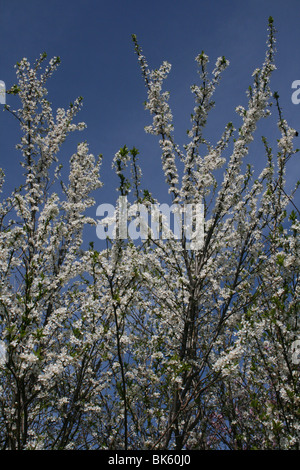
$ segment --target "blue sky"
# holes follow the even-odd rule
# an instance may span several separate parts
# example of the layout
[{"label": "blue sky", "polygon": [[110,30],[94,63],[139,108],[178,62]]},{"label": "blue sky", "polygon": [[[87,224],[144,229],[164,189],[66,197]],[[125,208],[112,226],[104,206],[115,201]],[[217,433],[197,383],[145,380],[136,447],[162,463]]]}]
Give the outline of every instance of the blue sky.
[{"label": "blue sky", "polygon": [[[208,133],[214,143],[219,137],[228,121],[240,124],[234,110],[237,105],[246,103],[245,91],[251,83],[251,73],[262,64],[265,55],[268,17],[273,16],[277,34],[276,71],[273,76],[273,89],[278,91],[283,112],[290,125],[300,131],[300,105],[291,103],[292,81],[300,79],[300,30],[299,26],[300,0],[212,0],[208,1],[200,0],[112,0],[108,1],[96,0],[0,0],[0,80],[4,80],[8,89],[16,81],[14,64],[24,56],[33,62],[43,51],[47,52],[48,57],[61,56],[61,66],[48,83],[49,98],[54,108],[65,107],[78,96],[84,96],[84,107],[77,120],[86,122],[87,130],[75,134],[63,148],[60,157],[64,163],[74,151],[78,142],[86,139],[93,154],[103,154],[102,179],[105,185],[96,197],[97,204],[115,201],[117,183],[111,169],[111,162],[115,153],[121,146],[136,147],[140,150],[140,162],[144,176],[144,185],[159,197],[166,193],[161,167],[158,140],[153,136],[145,134],[144,127],[150,123],[150,118],[143,106],[146,94],[130,35],[135,32],[151,67],[156,68],[166,59],[173,66],[165,87],[171,92],[170,104],[173,111],[176,135],[179,142],[183,143],[190,124],[189,117],[193,109],[193,101],[189,88],[197,79],[195,56],[203,50],[209,55],[212,68],[217,57],[224,55],[230,62],[230,66],[225,72],[215,97],[216,105],[208,124]],[[7,187],[17,184],[20,172],[17,153],[14,148],[20,136],[17,122],[9,113],[0,111],[0,165],[7,173]],[[288,182],[293,185],[299,177],[300,156],[289,165]],[[254,147],[249,157],[249,163],[262,164],[264,153]],[[6,102],[13,107],[19,105],[17,99],[9,95]],[[272,131],[267,136],[275,149],[277,136]]]}]

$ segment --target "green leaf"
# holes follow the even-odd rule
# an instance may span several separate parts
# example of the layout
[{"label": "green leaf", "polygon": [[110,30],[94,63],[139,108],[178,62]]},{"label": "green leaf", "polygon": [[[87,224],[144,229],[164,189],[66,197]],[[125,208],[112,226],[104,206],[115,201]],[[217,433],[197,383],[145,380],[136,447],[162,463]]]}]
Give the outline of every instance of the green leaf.
[{"label": "green leaf", "polygon": [[10,90],[7,91],[8,94],[14,94],[14,95],[18,94],[21,90],[18,85],[16,85],[16,84],[12,86]]},{"label": "green leaf", "polygon": [[283,266],[284,260],[285,258],[283,254],[279,254],[278,253],[276,262],[279,266]]}]

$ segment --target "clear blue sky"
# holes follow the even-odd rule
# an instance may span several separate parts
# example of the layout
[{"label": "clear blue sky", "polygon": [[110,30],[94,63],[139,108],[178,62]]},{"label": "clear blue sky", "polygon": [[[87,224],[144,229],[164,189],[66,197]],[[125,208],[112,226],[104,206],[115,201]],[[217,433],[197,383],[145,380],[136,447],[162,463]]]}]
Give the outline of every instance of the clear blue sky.
[{"label": "clear blue sky", "polygon": [[[246,102],[245,91],[250,83],[253,70],[261,65],[265,56],[268,16],[273,16],[277,32],[277,47],[276,64],[278,68],[273,77],[273,87],[279,94],[284,114],[291,125],[300,131],[300,105],[294,105],[291,100],[293,80],[300,80],[300,0],[148,0],[0,0],[0,78],[9,87],[16,82],[14,64],[24,56],[33,62],[41,52],[47,52],[49,58],[59,55],[62,62],[58,70],[49,82],[49,99],[54,107],[67,107],[77,96],[84,96],[84,106],[78,120],[87,122],[87,130],[77,133],[63,149],[60,157],[64,162],[74,150],[77,142],[87,139],[92,153],[104,155],[102,177],[106,186],[97,196],[97,203],[114,201],[116,183],[111,170],[111,161],[116,151],[123,145],[139,148],[145,184],[158,198],[164,185],[157,139],[144,133],[144,127],[151,121],[143,106],[146,94],[130,35],[136,34],[151,67],[158,67],[164,59],[170,61],[173,68],[165,86],[171,93],[171,102],[178,139],[181,143],[189,126],[189,117],[194,107],[189,88],[197,79],[195,56],[203,50],[210,56],[212,66],[218,56],[223,55],[230,60],[230,66],[225,72],[216,96],[216,107],[209,122],[208,130],[212,138],[218,139],[227,121],[239,122],[234,111],[235,107]],[[5,169],[8,184],[15,184],[20,173],[17,154],[14,147],[19,137],[17,121],[9,113],[0,111],[0,167]],[[294,183],[299,178],[300,156],[290,166],[289,182]],[[263,154],[258,151],[249,155],[250,163],[262,162]],[[6,100],[12,107],[19,104],[10,94]],[[277,136],[272,135],[274,148]]]}]

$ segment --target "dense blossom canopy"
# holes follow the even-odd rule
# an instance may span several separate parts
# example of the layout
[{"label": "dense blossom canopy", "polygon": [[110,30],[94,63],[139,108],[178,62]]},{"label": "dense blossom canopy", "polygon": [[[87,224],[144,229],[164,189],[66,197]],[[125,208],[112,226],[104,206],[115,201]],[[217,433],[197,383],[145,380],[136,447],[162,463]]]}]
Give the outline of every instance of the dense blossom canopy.
[{"label": "dense blossom canopy", "polygon": [[[147,90],[146,108],[154,119],[145,131],[159,137],[162,166],[172,203],[183,207],[185,203],[203,204],[205,223],[204,243],[198,250],[191,249],[185,237],[158,239],[150,236],[138,243],[117,237],[107,240],[106,248],[98,252],[92,242],[86,251],[82,247],[84,226],[98,223],[85,212],[95,205],[94,194],[101,194],[100,160],[91,155],[87,142],[80,143],[69,161],[69,180],[63,181],[58,154],[69,133],[84,129],[85,125],[73,123],[83,101],[79,98],[66,110],[60,108],[54,113],[47,98],[46,83],[59,64],[59,58],[53,58],[47,66],[45,53],[31,66],[26,58],[16,65],[18,83],[7,92],[17,95],[21,102],[20,109],[5,108],[19,120],[22,135],[19,145],[25,180],[0,205],[0,448],[10,449],[299,449],[300,430],[299,367],[293,346],[299,335],[299,212],[285,186],[286,164],[297,151],[293,144],[296,133],[282,116],[278,94],[271,91],[270,77],[274,69],[275,39],[273,21],[270,17],[266,55],[262,67],[255,70],[247,94],[248,106],[236,108],[242,124],[237,131],[230,121],[215,146],[205,139],[205,129],[215,90],[229,62],[225,57],[218,58],[210,75],[209,58],[203,51],[196,58],[201,83],[191,86],[195,101],[187,143],[182,149],[175,141],[169,94],[162,89],[172,66],[165,61],[157,70],[150,70],[135,35],[133,42]],[[111,164],[120,180],[119,195],[132,197],[147,208],[157,202],[143,184],[137,149],[124,146],[116,153]],[[274,113],[278,112],[277,151],[273,150],[266,137],[262,137],[265,165],[256,179],[247,158],[258,122],[270,115],[272,102]],[[4,175],[1,171],[0,184],[4,185]]]}]

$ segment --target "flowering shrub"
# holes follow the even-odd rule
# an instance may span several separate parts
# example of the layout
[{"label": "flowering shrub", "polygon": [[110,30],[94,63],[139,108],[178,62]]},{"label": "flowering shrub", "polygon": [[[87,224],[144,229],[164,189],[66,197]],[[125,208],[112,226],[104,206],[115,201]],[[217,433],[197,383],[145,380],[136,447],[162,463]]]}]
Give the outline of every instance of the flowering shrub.
[{"label": "flowering shrub", "polygon": [[[154,119],[145,131],[158,136],[165,179],[173,204],[204,204],[205,231],[204,242],[199,249],[192,250],[184,237],[164,240],[148,237],[140,243],[118,238],[108,239],[106,248],[98,252],[92,242],[87,250],[82,249],[83,227],[98,222],[85,214],[95,203],[92,193],[101,188],[100,161],[90,154],[87,143],[81,143],[70,161],[68,182],[62,180],[58,153],[69,133],[84,128],[84,123],[73,123],[82,103],[79,97],[67,110],[58,109],[55,115],[46,97],[46,82],[60,63],[56,57],[45,66],[46,55],[42,54],[32,67],[26,58],[17,64],[18,83],[7,92],[19,96],[21,108],[15,111],[5,107],[19,121],[22,134],[19,148],[25,173],[23,184],[0,204],[0,333],[2,350],[0,368],[0,447],[6,449],[299,449],[299,365],[293,361],[292,346],[299,335],[299,212],[293,201],[294,191],[288,194],[285,185],[286,164],[297,151],[292,144],[296,133],[282,117],[278,94],[271,91],[270,79],[274,68],[275,39],[273,21],[269,18],[267,50],[263,66],[253,72],[253,85],[247,90],[248,106],[236,108],[242,123],[237,131],[230,121],[216,145],[210,144],[203,135],[209,112],[214,107],[213,94],[229,61],[223,57],[218,58],[210,77],[208,56],[203,52],[196,57],[201,83],[190,87],[196,101],[187,143],[182,149],[174,140],[172,114],[163,84],[172,66],[165,61],[158,70],[151,71],[135,35],[133,41],[148,94],[146,108]],[[117,190],[122,197],[132,193],[136,203],[150,208],[156,202],[148,190],[143,189],[137,149],[124,147],[117,152],[111,163],[121,183]],[[263,136],[266,166],[255,180],[251,164],[244,165],[259,120],[270,115],[270,105],[273,101],[278,114],[277,155]],[[224,155],[233,143],[229,159]],[[217,176],[224,168],[221,182]],[[2,171],[0,183],[5,183]]]}]

